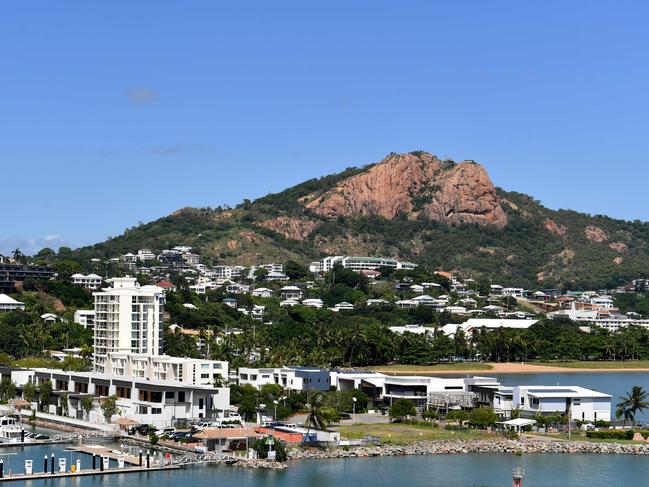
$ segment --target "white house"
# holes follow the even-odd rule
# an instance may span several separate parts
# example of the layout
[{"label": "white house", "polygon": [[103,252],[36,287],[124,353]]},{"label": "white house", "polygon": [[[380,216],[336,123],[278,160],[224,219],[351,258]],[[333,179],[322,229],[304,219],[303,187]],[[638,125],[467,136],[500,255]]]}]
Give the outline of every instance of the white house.
[{"label": "white house", "polygon": [[95,311],[93,310],[84,310],[78,309],[80,310],[75,311],[73,319],[75,323],[81,324],[84,328],[89,328],[94,329]]},{"label": "white house", "polygon": [[341,302],[336,304],[335,304],[333,308],[331,308],[332,310],[337,312],[340,311],[352,310],[354,309],[354,305],[348,302]]},{"label": "white house", "polygon": [[432,327],[425,327],[421,325],[417,324],[409,324],[402,326],[393,326],[389,327],[390,331],[397,334],[411,333],[420,335],[421,334],[428,334],[426,333],[434,334],[435,329]]},{"label": "white house", "polygon": [[265,312],[265,306],[257,305],[253,305],[252,309],[250,313],[251,318],[256,321],[263,321],[264,316]]},{"label": "white house", "polygon": [[413,308],[419,306],[419,302],[412,300],[399,300],[395,302],[395,306],[399,307],[400,308]]},{"label": "white house", "polygon": [[270,288],[261,287],[253,290],[251,294],[255,297],[269,298],[273,296],[273,292]]},{"label": "white house", "polygon": [[103,278],[97,274],[93,274],[85,275],[80,273],[76,273],[71,276],[72,283],[79,286],[83,287],[87,289],[94,290],[98,289],[102,286]]},{"label": "white house", "polygon": [[275,384],[273,375],[276,369],[272,368],[258,368],[240,367],[238,371],[238,382],[239,386],[248,384],[252,386],[256,389],[260,389],[263,385],[270,384]]},{"label": "white house", "polygon": [[285,299],[300,299],[303,295],[303,291],[299,287],[295,286],[285,286],[281,288],[280,293],[281,297]]},{"label": "white house", "polygon": [[309,307],[318,308],[322,308],[324,304],[322,300],[318,298],[308,298],[310,299],[305,299],[302,301],[302,305]]},{"label": "white house", "polygon": [[281,272],[271,271],[272,272],[268,272],[264,278],[264,280],[268,282],[283,281],[288,281],[289,279],[290,278]]},{"label": "white house", "polygon": [[611,396],[603,393],[577,386],[540,386],[528,385],[513,387],[513,407],[519,410],[521,416],[532,417],[537,414],[544,415],[557,414],[569,416],[572,420],[593,421],[611,421]]},{"label": "white house", "polygon": [[0,312],[9,312],[19,310],[25,310],[25,304],[16,300],[5,294],[0,294]]},{"label": "white house", "polygon": [[276,384],[280,385],[285,389],[300,391],[313,390],[328,391],[331,384],[331,380],[329,371],[313,367],[286,366],[279,368],[240,368],[238,374],[238,381],[240,385],[249,384],[258,389],[265,384]]}]

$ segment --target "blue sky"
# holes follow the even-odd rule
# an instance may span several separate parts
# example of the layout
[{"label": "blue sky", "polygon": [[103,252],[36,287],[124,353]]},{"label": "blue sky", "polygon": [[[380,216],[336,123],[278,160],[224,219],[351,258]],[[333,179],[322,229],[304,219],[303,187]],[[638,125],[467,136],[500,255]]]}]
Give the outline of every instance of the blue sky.
[{"label": "blue sky", "polygon": [[569,208],[628,219],[649,220],[647,198],[649,139],[649,76],[646,2],[512,2],[346,1],[310,2],[115,1],[3,2],[0,6],[0,186],[4,204],[0,235],[0,253],[20,246],[27,251],[63,242],[75,246],[97,242],[141,221],[149,221],[184,206],[216,206],[277,191],[309,178],[378,160],[391,151],[425,150],[458,160],[474,159],[485,165],[496,185],[530,194],[552,208]]}]

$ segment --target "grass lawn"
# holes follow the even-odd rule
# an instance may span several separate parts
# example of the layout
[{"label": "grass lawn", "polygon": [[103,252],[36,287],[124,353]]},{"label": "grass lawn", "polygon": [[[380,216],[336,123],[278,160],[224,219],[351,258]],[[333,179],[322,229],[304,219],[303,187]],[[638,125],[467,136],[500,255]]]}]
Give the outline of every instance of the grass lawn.
[{"label": "grass lawn", "polygon": [[569,361],[533,362],[534,365],[559,367],[581,369],[631,369],[635,368],[642,369],[649,369],[649,360],[640,360],[638,361]]},{"label": "grass lawn", "polygon": [[368,436],[373,436],[380,437],[383,443],[391,442],[392,443],[403,444],[421,440],[471,439],[483,439],[491,436],[487,432],[478,430],[464,431],[447,431],[441,428],[432,428],[428,426],[410,425],[395,423],[381,423],[377,424],[363,424],[339,426],[334,428],[341,433],[341,437],[347,439],[358,439]]},{"label": "grass lawn", "polygon": [[475,362],[460,362],[458,363],[454,363],[430,365],[406,365],[400,364],[369,367],[371,370],[379,372],[404,372],[427,373],[433,373],[437,371],[457,371],[459,372],[467,370],[491,370],[492,366],[488,364]]}]

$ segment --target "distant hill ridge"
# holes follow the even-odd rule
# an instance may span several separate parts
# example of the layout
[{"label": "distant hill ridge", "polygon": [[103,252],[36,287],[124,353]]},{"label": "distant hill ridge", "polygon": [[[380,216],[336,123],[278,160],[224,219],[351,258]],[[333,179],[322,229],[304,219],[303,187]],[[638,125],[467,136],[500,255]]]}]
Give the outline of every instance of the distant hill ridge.
[{"label": "distant hill ridge", "polygon": [[123,235],[73,252],[79,260],[112,257],[144,247],[160,250],[180,244],[192,245],[207,263],[236,263],[246,265],[292,259],[307,261],[331,254],[360,254],[395,257],[474,276],[488,275],[498,282],[524,286],[605,287],[649,276],[649,224],[641,222],[628,222],[601,216],[592,216],[568,210],[551,211],[530,197],[494,187],[484,167],[473,161],[454,162],[440,159],[426,152],[417,151],[406,154],[391,154],[378,163],[311,180],[253,201],[246,200],[234,209],[209,209],[183,208],[164,218],[127,230]]}]

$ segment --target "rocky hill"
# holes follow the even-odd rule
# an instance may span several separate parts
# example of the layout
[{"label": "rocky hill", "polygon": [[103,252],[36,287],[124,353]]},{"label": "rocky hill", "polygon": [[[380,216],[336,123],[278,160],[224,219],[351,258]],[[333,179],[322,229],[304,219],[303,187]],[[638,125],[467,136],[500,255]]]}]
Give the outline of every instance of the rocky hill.
[{"label": "rocky hill", "polygon": [[495,188],[483,166],[471,161],[443,161],[425,151],[406,154],[391,154],[378,163],[307,181],[282,192],[251,201],[246,200],[234,209],[182,209],[165,218],[127,230],[123,235],[93,246],[76,250],[73,257],[82,261],[94,257],[107,258],[146,247],[158,250],[180,244],[193,245],[208,263],[240,263],[246,265],[271,261],[300,260],[304,262],[337,253],[391,256],[473,276],[488,275],[495,280],[513,285],[534,286],[599,287],[625,282],[632,278],[649,275],[649,225],[641,222],[628,222],[566,210],[552,211],[528,196]]}]

